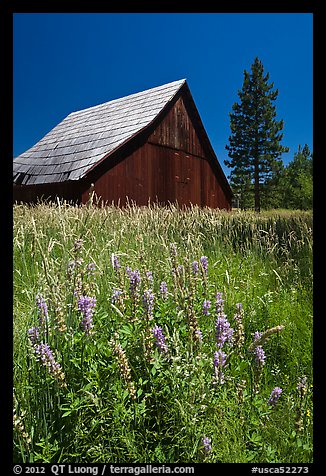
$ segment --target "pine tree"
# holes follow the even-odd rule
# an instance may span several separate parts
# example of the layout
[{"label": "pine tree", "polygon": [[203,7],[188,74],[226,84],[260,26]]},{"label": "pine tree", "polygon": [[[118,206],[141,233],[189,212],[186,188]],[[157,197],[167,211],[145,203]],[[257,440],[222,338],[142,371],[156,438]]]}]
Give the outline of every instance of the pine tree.
[{"label": "pine tree", "polygon": [[276,120],[276,108],[274,104],[278,95],[278,89],[273,90],[275,83],[268,83],[269,73],[265,74],[262,62],[256,57],[251,67],[251,73],[244,70],[244,80],[242,90],[237,92],[241,102],[233,104],[230,116],[230,123],[231,135],[226,149],[231,160],[224,160],[225,165],[231,168],[230,180],[232,188],[242,197],[244,203],[249,202],[248,193],[254,191],[254,205],[256,211],[260,211],[261,203],[261,189],[263,185],[265,191],[273,176],[278,173],[282,166],[281,154],[290,150],[280,144],[283,137],[282,131],[285,122]]}]

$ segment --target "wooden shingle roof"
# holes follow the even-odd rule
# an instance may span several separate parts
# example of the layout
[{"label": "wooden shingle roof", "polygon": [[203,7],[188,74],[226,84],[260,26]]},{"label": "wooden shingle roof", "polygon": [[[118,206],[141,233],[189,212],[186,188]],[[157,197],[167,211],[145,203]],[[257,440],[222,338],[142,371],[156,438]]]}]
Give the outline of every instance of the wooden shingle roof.
[{"label": "wooden shingle roof", "polygon": [[63,182],[70,180],[79,180],[98,162],[150,125],[153,121],[184,84],[186,80],[182,79],[158,87],[110,101],[106,103],[71,113],[31,148],[14,159],[13,164],[14,183],[26,185]]}]

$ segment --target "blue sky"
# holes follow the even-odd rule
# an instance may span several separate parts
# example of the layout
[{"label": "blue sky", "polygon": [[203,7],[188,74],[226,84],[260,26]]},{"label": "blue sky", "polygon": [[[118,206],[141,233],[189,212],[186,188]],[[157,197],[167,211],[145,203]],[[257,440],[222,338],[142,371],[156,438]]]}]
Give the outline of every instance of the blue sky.
[{"label": "blue sky", "polygon": [[283,145],[290,147],[290,152],[282,156],[285,164],[291,160],[299,145],[308,144],[311,151],[313,147],[313,15],[309,13],[75,13],[14,14],[14,138],[13,151],[15,156],[28,149],[71,112],[179,79],[186,78],[206,130],[225,173],[229,173],[223,162],[227,157],[226,145],[230,134],[229,113],[234,102],[238,101],[238,91],[242,86],[244,69],[249,70],[256,56],[261,60],[279,94],[276,104],[278,118],[285,122]]}]

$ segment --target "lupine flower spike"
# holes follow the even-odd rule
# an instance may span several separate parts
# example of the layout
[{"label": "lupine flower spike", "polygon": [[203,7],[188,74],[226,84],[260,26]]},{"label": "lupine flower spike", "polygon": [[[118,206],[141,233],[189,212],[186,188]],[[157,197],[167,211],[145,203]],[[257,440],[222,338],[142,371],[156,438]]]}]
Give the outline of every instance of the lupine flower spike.
[{"label": "lupine flower spike", "polygon": [[34,347],[36,357],[48,370],[49,373],[60,383],[65,386],[64,380],[65,376],[63,372],[59,363],[57,363],[50,348],[48,344],[40,343]]},{"label": "lupine flower spike", "polygon": [[271,393],[268,401],[268,405],[275,407],[280,397],[283,390],[279,387],[275,387],[272,391]]},{"label": "lupine flower spike", "polygon": [[168,297],[168,292],[167,283],[164,281],[162,281],[160,285],[160,293],[163,300],[166,300]]},{"label": "lupine flower spike", "polygon": [[205,453],[208,454],[212,451],[211,440],[211,439],[205,436],[205,437],[202,438],[202,442],[203,448]]},{"label": "lupine flower spike", "polygon": [[162,328],[158,326],[156,323],[152,330],[152,333],[155,339],[155,343],[157,348],[158,348],[161,353],[167,353],[168,351],[168,347],[165,341],[165,336],[164,336]]},{"label": "lupine flower spike", "polygon": [[94,309],[96,305],[96,298],[94,297],[84,296],[80,296],[78,300],[78,308],[81,312],[83,316],[81,323],[81,326],[87,336],[89,336],[92,332],[94,326],[93,325],[93,317]]}]

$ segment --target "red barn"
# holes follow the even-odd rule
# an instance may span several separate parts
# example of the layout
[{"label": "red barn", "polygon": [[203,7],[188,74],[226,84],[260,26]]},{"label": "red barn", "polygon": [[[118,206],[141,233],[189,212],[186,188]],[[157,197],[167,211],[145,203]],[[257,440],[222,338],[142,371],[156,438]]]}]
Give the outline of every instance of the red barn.
[{"label": "red barn", "polygon": [[180,80],[79,111],[70,114],[31,148],[13,160],[14,201],[35,202],[38,198],[51,199],[58,197],[79,203],[87,203],[91,190],[105,202],[113,202],[122,206],[129,200],[139,205],[147,205],[149,201],[163,204],[177,202],[181,205],[195,204],[214,208],[231,209],[232,191],[215,154],[203,125],[186,81]]}]

